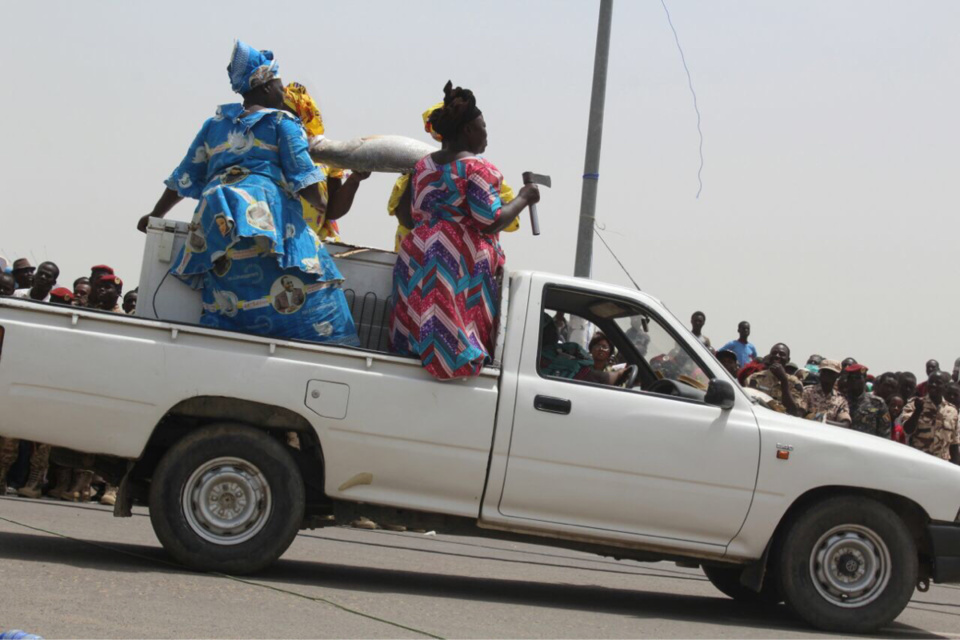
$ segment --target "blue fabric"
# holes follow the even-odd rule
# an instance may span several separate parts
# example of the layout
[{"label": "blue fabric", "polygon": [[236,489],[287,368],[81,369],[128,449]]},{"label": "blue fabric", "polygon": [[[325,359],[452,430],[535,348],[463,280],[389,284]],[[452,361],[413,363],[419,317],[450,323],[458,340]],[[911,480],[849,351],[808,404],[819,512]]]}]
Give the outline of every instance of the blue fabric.
[{"label": "blue fabric", "polygon": [[732,340],[721,347],[718,351],[727,350],[734,352],[737,356],[739,367],[743,367],[754,358],[759,357],[755,346],[751,343],[742,343],[738,340]]},{"label": "blue fabric", "polygon": [[277,78],[279,67],[274,58],[273,52],[268,50],[257,50],[243,42],[237,41],[232,52],[231,59],[227,69],[233,91],[237,93],[243,94],[258,86]]},{"label": "blue fabric", "polygon": [[334,262],[305,221],[297,191],[325,180],[322,170],[313,164],[307,151],[307,137],[298,119],[285,111],[266,109],[243,116],[243,105],[233,104],[219,106],[216,116],[206,121],[180,164],[164,183],[181,195],[199,200],[186,243],[170,272],[196,289],[203,289],[204,314],[201,321],[204,325],[277,337],[358,345],[355,327],[340,285],[343,279]]}]

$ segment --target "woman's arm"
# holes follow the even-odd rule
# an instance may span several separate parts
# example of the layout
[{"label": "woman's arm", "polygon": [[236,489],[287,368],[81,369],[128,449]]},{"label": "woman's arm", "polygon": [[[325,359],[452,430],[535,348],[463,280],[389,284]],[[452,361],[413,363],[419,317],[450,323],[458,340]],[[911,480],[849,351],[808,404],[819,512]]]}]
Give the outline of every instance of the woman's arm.
[{"label": "woman's arm", "polygon": [[330,193],[329,200],[326,209],[326,220],[336,220],[347,214],[352,206],[353,201],[359,186],[359,183],[369,177],[370,172],[362,172],[354,171],[350,175],[339,188]]},{"label": "woman's arm", "polygon": [[407,229],[413,229],[415,225],[412,215],[411,203],[412,201],[412,181],[408,180],[406,188],[401,196],[395,211],[398,222]]},{"label": "woman's arm", "polygon": [[516,198],[509,203],[501,207],[500,215],[497,221],[484,228],[483,231],[488,234],[493,234],[498,233],[510,225],[523,211],[527,206],[539,202],[540,196],[538,187],[534,184],[528,184],[521,188]]},{"label": "woman's arm", "polygon": [[138,230],[145,233],[147,228],[149,217],[155,217],[162,218],[177,204],[184,198],[178,192],[167,188],[160,197],[151,212],[140,218],[138,225]]}]

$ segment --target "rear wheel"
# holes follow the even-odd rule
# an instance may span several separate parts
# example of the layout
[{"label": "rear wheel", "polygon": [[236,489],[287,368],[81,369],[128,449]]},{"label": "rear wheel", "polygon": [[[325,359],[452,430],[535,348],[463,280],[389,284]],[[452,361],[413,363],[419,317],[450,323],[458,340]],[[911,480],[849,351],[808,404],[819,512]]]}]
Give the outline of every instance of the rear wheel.
[{"label": "rear wheel", "polygon": [[907,605],[917,583],[919,568],[917,550],[912,535],[902,520],[884,504],[868,498],[837,497],[813,506],[796,518],[788,528],[780,546],[779,562],[780,586],[787,603],[796,614],[814,626],[828,631],[862,633],[871,632],[893,621]]},{"label": "rear wheel", "polygon": [[240,574],[256,571],[272,563],[289,547],[300,528],[305,508],[305,490],[298,466],[283,445],[262,431],[241,425],[215,425],[190,434],[175,444],[164,456],[153,474],[150,491],[150,518],[157,536],[164,547],[176,560],[194,569]]}]

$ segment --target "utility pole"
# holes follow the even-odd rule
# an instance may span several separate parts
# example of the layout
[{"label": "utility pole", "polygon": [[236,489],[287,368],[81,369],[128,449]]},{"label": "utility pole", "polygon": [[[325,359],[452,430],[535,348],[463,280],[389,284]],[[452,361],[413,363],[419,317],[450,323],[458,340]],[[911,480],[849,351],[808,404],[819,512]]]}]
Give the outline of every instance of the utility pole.
[{"label": "utility pole", "polygon": [[588,131],[575,262],[574,276],[590,278],[592,271],[593,239],[597,196],[607,73],[612,16],[613,0],[601,0],[598,25],[592,91],[589,116]]}]

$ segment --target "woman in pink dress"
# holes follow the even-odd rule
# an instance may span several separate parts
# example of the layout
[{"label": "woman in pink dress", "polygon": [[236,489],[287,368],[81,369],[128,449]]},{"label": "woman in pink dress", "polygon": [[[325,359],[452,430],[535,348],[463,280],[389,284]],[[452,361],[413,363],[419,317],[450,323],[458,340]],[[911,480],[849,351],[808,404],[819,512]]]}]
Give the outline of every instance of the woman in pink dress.
[{"label": "woman in pink dress", "polygon": [[424,367],[438,380],[477,375],[491,359],[499,300],[499,279],[506,258],[499,243],[499,232],[509,225],[526,207],[540,200],[536,185],[525,185],[511,203],[503,205],[499,196],[502,174],[492,163],[478,156],[487,146],[486,125],[472,92],[446,83],[444,105],[430,116],[430,124],[443,137],[443,148],[418,162],[413,175],[411,211],[415,226],[401,244],[394,271],[393,300],[390,329],[391,347],[397,353],[419,356]]}]

